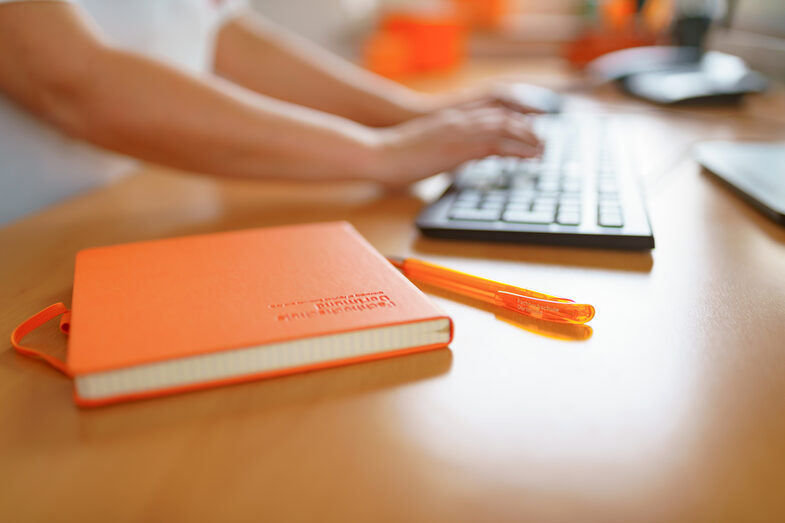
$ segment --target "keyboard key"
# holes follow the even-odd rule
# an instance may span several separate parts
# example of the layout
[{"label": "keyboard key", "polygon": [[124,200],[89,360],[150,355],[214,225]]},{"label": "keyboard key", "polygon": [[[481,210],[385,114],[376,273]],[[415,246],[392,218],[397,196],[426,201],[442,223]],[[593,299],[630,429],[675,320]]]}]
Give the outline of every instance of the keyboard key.
[{"label": "keyboard key", "polygon": [[531,202],[512,202],[507,204],[506,209],[508,211],[516,212],[520,212],[529,211],[531,208]]},{"label": "keyboard key", "polygon": [[537,196],[537,192],[532,189],[514,189],[509,192],[509,197],[511,200],[518,199],[528,199],[530,200]]},{"label": "keyboard key", "polygon": [[560,205],[559,208],[558,212],[560,213],[571,214],[577,214],[579,217],[581,214],[581,210],[580,206],[566,206]]},{"label": "keyboard key", "polygon": [[527,177],[532,175],[538,172],[539,166],[531,164],[519,164],[512,167],[508,168],[507,172],[511,175],[517,177]]},{"label": "keyboard key", "polygon": [[504,207],[504,203],[500,202],[486,201],[480,205],[480,210],[494,210],[500,213]]},{"label": "keyboard key", "polygon": [[548,178],[550,179],[541,179],[538,185],[538,189],[542,192],[559,192],[559,179],[554,179]]},{"label": "keyboard key", "polygon": [[597,197],[601,200],[618,200],[619,198],[619,193],[617,192],[608,192],[604,193],[599,193]]},{"label": "keyboard key", "polygon": [[600,180],[598,187],[598,192],[600,193],[607,194],[618,193],[618,184],[614,181],[608,181]]},{"label": "keyboard key", "polygon": [[544,213],[549,213],[552,217],[556,210],[556,204],[547,202],[541,203],[535,202],[532,208],[532,212]]},{"label": "keyboard key", "polygon": [[478,190],[467,189],[460,192],[457,199],[466,200],[474,200],[478,201],[482,195]]},{"label": "keyboard key", "polygon": [[577,212],[563,211],[563,210],[558,213],[557,219],[557,223],[564,225],[579,225],[581,220],[580,214]]},{"label": "keyboard key", "polygon": [[598,194],[598,205],[604,205],[621,206],[620,195],[617,193],[610,194]]},{"label": "keyboard key", "polygon": [[507,197],[504,192],[500,193],[497,191],[487,193],[484,199],[484,202],[494,202],[503,203],[506,201]]},{"label": "keyboard key", "polygon": [[515,209],[521,210],[525,209],[526,210],[530,209],[533,202],[534,201],[530,199],[526,200],[522,199],[516,200],[511,199],[507,204],[507,208],[510,209],[516,208]]},{"label": "keyboard key", "polygon": [[567,179],[580,181],[587,173],[587,168],[583,165],[577,162],[571,162],[563,166],[562,171],[562,175]]},{"label": "keyboard key", "polygon": [[598,222],[601,227],[613,227],[618,228],[623,227],[624,224],[622,216],[620,213],[600,213]]},{"label": "keyboard key", "polygon": [[525,190],[534,191],[536,184],[536,179],[531,177],[513,177],[511,180],[511,185],[514,190]]},{"label": "keyboard key", "polygon": [[478,162],[466,168],[464,172],[471,175],[473,177],[494,176],[498,174],[498,170],[495,162],[490,162],[489,159],[478,161]]},{"label": "keyboard key", "polygon": [[583,197],[581,192],[564,192],[559,195],[560,201],[565,202],[570,202],[570,201],[578,203],[582,201]]},{"label": "keyboard key", "polygon": [[558,195],[554,194],[538,194],[534,201],[537,203],[541,203],[556,204],[559,200]]},{"label": "keyboard key", "polygon": [[557,190],[558,191],[540,191],[537,195],[538,199],[540,197],[548,197],[559,198],[561,193]]},{"label": "keyboard key", "polygon": [[456,199],[452,204],[451,208],[475,208],[477,207],[477,203],[476,201]]},{"label": "keyboard key", "polygon": [[572,193],[568,193],[566,194],[562,194],[559,199],[559,203],[563,205],[576,205],[576,206],[581,204],[583,199],[581,195],[576,195]]},{"label": "keyboard key", "polygon": [[508,210],[504,215],[503,220],[508,222],[519,223],[544,224],[548,224],[552,223],[554,217],[553,213],[529,211],[516,212]]},{"label": "keyboard key", "polygon": [[598,208],[600,214],[617,214],[621,215],[622,211],[619,201],[600,201]]},{"label": "keyboard key", "polygon": [[514,157],[502,157],[501,162],[502,170],[507,173],[517,168],[521,164],[521,159]]},{"label": "keyboard key", "polygon": [[501,209],[475,209],[453,208],[450,213],[450,218],[454,220],[481,221],[494,221],[498,220],[501,214]]}]

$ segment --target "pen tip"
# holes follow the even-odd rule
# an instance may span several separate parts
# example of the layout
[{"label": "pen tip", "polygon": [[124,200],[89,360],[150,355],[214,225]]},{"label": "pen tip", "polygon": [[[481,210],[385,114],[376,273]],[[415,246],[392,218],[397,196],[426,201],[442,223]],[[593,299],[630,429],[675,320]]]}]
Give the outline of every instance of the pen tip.
[{"label": "pen tip", "polygon": [[399,268],[401,268],[402,267],[404,262],[404,258],[399,257],[395,256],[386,256],[387,260],[393,265]]}]

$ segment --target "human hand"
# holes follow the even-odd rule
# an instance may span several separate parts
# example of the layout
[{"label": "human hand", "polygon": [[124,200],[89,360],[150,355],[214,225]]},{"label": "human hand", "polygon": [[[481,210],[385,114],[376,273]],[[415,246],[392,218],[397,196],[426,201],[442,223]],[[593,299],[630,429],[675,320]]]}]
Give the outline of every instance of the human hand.
[{"label": "human hand", "polygon": [[477,107],[468,106],[441,111],[394,126],[378,130],[377,156],[371,177],[387,186],[402,186],[437,173],[449,170],[468,160],[494,155],[529,158],[542,154],[542,145],[531,129],[527,117],[505,108],[481,106]]},{"label": "human hand", "polygon": [[516,83],[497,83],[458,93],[453,96],[452,100],[448,100],[449,107],[499,107],[523,114],[541,114],[549,110],[558,96],[546,89],[532,85]]}]

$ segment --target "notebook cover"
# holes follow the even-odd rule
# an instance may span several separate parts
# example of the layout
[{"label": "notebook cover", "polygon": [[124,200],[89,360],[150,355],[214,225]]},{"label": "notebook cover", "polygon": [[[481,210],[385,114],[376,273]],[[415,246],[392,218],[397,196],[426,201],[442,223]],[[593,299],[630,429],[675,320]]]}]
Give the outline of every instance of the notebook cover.
[{"label": "notebook cover", "polygon": [[410,282],[401,275],[347,222],[333,222],[236,231],[86,249],[77,253],[67,365],[77,375],[214,352],[361,329],[446,317]]}]

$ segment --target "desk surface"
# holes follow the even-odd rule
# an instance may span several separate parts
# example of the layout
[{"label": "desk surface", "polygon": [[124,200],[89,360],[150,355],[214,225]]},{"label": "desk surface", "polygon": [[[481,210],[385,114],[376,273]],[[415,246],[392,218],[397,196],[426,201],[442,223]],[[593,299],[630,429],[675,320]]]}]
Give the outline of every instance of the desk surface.
[{"label": "desk surface", "polygon": [[[623,99],[607,88],[573,96],[569,110],[635,111],[648,121],[639,154],[657,246],[651,254],[428,240],[411,225],[424,200],[435,197],[447,182],[438,176],[405,193],[386,194],[371,186],[344,184],[324,186],[224,181],[148,168],[137,175],[0,229],[0,331],[5,337],[20,320],[50,303],[70,300],[74,254],[83,247],[196,233],[309,221],[348,219],[382,252],[424,258],[468,272],[590,302],[598,309],[590,327],[568,327],[512,318],[477,303],[425,288],[456,322],[455,340],[450,349],[84,412],[72,405],[70,381],[44,366],[16,355],[6,341],[0,348],[0,521],[209,521],[769,521],[785,519],[785,233],[702,173],[688,155],[689,144],[704,138],[785,139],[785,123],[770,119],[774,98],[733,110],[663,111]],[[490,64],[457,77],[420,80],[419,88],[436,90],[505,70],[546,85],[566,79],[559,67]],[[53,324],[28,340],[35,345],[64,347]]]}]

